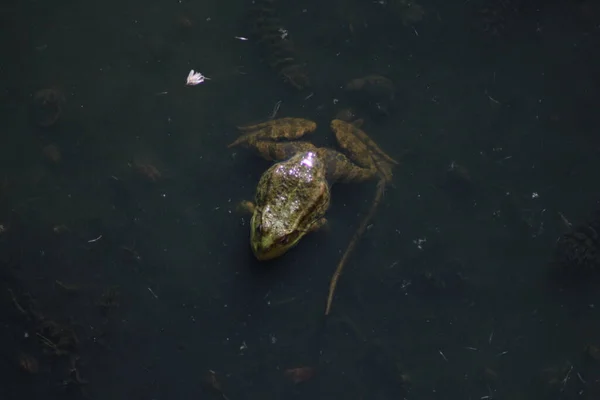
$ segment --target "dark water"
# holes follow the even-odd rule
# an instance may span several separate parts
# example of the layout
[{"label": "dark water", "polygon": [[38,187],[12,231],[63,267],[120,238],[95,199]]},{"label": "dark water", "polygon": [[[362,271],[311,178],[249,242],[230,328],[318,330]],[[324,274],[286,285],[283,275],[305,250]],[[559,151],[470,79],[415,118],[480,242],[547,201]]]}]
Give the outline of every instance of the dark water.
[{"label": "dark water", "polygon": [[[598,119],[600,4],[596,1],[383,1],[354,0],[278,2],[274,5],[306,66],[313,86],[300,92],[283,82],[265,62],[249,28],[252,22],[247,1],[95,2],[6,1],[0,6],[2,51],[0,217],[1,399],[83,398],[102,399],[599,399],[600,391],[599,283],[594,274],[580,278],[554,271],[555,240],[569,229],[564,221],[581,224],[598,208],[600,157]],[[235,126],[266,119],[280,100],[279,117],[304,117],[320,124],[313,141],[320,145],[335,146],[327,123],[349,100],[344,83],[374,73],[392,79],[397,93],[388,116],[380,118],[363,104],[364,129],[388,153],[401,161],[370,226],[343,273],[330,317],[323,317],[330,276],[374,195],[375,184],[334,185],[328,230],[309,235],[290,254],[265,266],[254,260],[248,246],[248,217],[235,211],[238,201],[252,198],[259,177],[269,164],[245,150],[225,148],[238,134]],[[59,119],[34,96],[45,88],[61,106]],[[294,385],[288,369],[310,367],[313,377]],[[190,68],[212,78],[199,86],[184,86]]]}]

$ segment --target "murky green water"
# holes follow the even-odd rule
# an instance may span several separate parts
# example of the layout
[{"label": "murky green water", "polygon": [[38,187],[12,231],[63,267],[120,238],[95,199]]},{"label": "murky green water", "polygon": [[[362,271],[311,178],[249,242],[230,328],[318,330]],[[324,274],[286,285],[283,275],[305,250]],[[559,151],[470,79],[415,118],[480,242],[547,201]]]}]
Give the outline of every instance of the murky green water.
[{"label": "murky green water", "polygon": [[[13,2],[1,5],[2,33],[0,224],[2,347],[1,398],[184,399],[595,399],[600,393],[598,282],[593,273],[581,279],[553,270],[556,238],[569,230],[565,222],[582,225],[597,208],[600,145],[597,114],[599,80],[600,8],[593,0],[526,3],[516,1],[410,2],[402,0],[272,3],[312,84],[300,92],[287,84],[262,60],[264,53],[255,39],[250,2],[216,2]],[[336,146],[328,125],[339,110],[353,105],[366,133],[400,163],[373,220],[343,272],[330,317],[323,317],[330,276],[372,199],[375,183],[333,186],[328,230],[309,235],[285,257],[265,265],[254,260],[248,245],[249,217],[235,210],[240,200],[253,198],[257,180],[269,164],[242,148],[226,149],[237,136],[236,126],[267,119],[280,101],[276,117],[303,117],[319,124],[311,140],[317,145]],[[343,87],[349,80],[375,74],[393,80],[396,96],[382,117],[372,97],[353,98]],[[184,85],[191,68],[211,79],[193,87]]]}]

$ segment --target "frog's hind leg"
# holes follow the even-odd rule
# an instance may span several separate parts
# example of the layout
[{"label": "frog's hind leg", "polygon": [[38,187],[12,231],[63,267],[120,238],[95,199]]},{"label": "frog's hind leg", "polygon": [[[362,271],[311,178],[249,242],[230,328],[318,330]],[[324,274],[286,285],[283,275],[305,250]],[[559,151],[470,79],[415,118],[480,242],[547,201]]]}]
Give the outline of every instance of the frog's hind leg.
[{"label": "frog's hind leg", "polygon": [[265,128],[269,127],[269,128],[281,126],[286,126],[290,129],[296,129],[300,126],[304,125],[309,121],[303,118],[286,117],[284,118],[274,119],[255,124],[248,125],[242,126],[238,126],[239,131],[254,131]]},{"label": "frog's hind leg", "polygon": [[251,140],[265,140],[276,141],[282,139],[295,140],[307,134],[315,131],[317,126],[315,122],[301,118],[283,118],[272,120],[257,124],[238,127],[240,131],[245,133],[227,147],[231,147],[249,142]]},{"label": "frog's hind leg", "polygon": [[362,158],[362,154],[369,152],[375,157],[391,164],[398,165],[398,162],[391,157],[386,153],[356,124],[350,123],[340,120],[333,120],[331,123],[331,127],[335,134],[338,144],[354,158],[358,158],[357,162],[363,163],[360,159]]},{"label": "frog's hind leg", "polygon": [[372,139],[357,126],[340,120],[332,120],[331,127],[334,132],[339,145],[349,157],[353,161],[362,167],[370,169],[375,168],[378,172],[379,176],[384,178],[387,183],[392,182],[392,167],[398,164],[398,162],[385,153]]},{"label": "frog's hind leg", "polygon": [[331,149],[323,148],[318,149],[319,154],[326,164],[327,179],[331,182],[362,182],[372,179],[378,174],[378,170],[373,162],[367,163],[364,167],[355,163],[342,153]]},{"label": "frog's hind leg", "polygon": [[335,290],[343,269],[350,255],[356,246],[374,215],[383,196],[386,185],[392,180],[392,166],[398,163],[386,154],[357,126],[340,120],[335,120],[330,124],[340,146],[350,158],[342,157],[341,153],[335,154],[331,149],[329,155],[332,161],[328,165],[331,170],[332,177],[345,181],[359,181],[374,178],[378,178],[377,188],[370,208],[352,238],[337,267],[331,280],[326,306],[325,315],[330,313]]},{"label": "frog's hind leg", "polygon": [[312,143],[303,141],[287,142],[278,142],[251,138],[244,144],[258,153],[258,155],[267,160],[272,161],[278,161],[285,160],[300,152],[311,151],[316,151],[316,147]]}]

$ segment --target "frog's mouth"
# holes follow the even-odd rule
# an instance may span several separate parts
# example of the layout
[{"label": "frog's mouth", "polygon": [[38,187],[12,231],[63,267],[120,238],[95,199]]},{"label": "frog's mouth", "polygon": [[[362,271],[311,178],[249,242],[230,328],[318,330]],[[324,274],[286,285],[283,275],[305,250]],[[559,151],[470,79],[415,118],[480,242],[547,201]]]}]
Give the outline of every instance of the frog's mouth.
[{"label": "frog's mouth", "polygon": [[261,242],[252,242],[252,250],[257,260],[262,261],[266,261],[274,259],[281,256],[289,250],[289,248],[277,246],[270,246],[266,248],[262,246]]},{"label": "frog's mouth", "polygon": [[267,261],[281,256],[291,249],[299,242],[303,235],[299,233],[295,233],[284,236],[274,240],[270,237],[259,233],[257,229],[252,229],[251,232],[250,242],[253,253],[259,261]]},{"label": "frog's mouth", "polygon": [[256,258],[260,261],[265,261],[280,257],[296,245],[302,237],[301,235],[293,235],[295,238],[283,238],[278,241],[267,240],[264,237],[258,238],[251,234],[251,244],[252,250]]}]

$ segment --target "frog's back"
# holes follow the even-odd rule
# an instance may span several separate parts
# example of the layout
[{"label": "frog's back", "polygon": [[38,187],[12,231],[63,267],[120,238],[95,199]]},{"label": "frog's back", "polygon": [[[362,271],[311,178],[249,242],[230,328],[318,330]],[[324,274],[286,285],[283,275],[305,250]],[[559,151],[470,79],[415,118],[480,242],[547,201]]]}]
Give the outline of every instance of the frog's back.
[{"label": "frog's back", "polygon": [[272,199],[287,197],[295,197],[298,201],[309,200],[313,191],[320,190],[320,187],[325,179],[325,168],[323,162],[317,156],[315,152],[304,152],[294,155],[289,159],[275,164],[268,169],[262,176],[258,186],[257,195],[256,199],[257,203],[267,202]]},{"label": "frog's back", "polygon": [[324,214],[329,205],[329,188],[325,176],[325,168],[322,161],[318,158],[315,152],[304,152],[296,155],[285,161],[274,164],[262,176],[257,189],[256,198],[256,205],[260,209],[267,207],[270,214],[286,220],[293,224],[297,223],[309,215],[311,220]]}]

